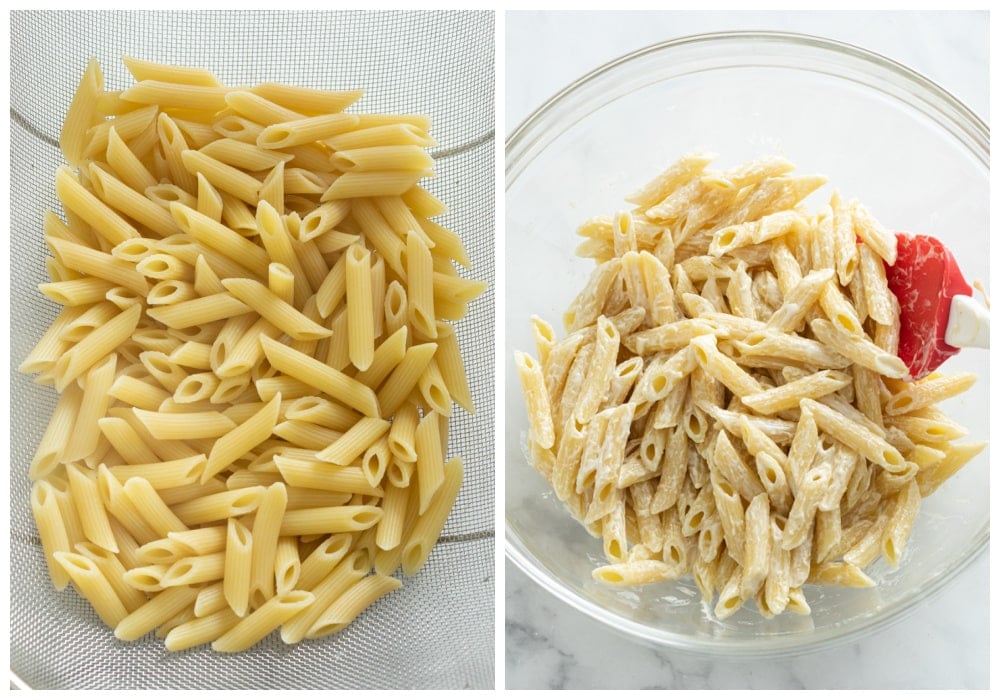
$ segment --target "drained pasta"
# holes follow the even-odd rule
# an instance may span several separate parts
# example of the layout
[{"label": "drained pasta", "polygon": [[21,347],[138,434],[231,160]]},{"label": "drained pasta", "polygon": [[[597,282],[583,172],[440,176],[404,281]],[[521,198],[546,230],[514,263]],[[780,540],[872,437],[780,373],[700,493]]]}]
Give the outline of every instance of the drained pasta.
[{"label": "drained pasta", "polygon": [[121,640],[134,640],[155,629],[171,651],[209,643],[219,652],[239,652],[279,627],[288,643],[338,632],[375,600],[400,586],[396,569],[410,577],[423,567],[462,485],[461,459],[445,456],[452,400],[472,411],[468,382],[450,321],[459,320],[486,284],[460,276],[454,263],[469,267],[460,236],[428,220],[445,206],[416,183],[432,173],[426,117],[344,113],[361,91],[328,91],[267,83],[251,87],[225,87],[209,71],[126,59],[136,84],[121,92],[105,91],[99,65],[91,60],[67,114],[60,141],[68,166],[59,168],[54,182],[66,219],[47,214],[45,235],[52,281],[41,290],[65,308],[20,367],[61,392],[59,403],[31,464],[32,505],[53,583],[60,589],[71,582]]},{"label": "drained pasta", "polygon": [[763,158],[722,172],[707,169],[713,157],[698,152],[682,158],[627,200],[634,208],[583,223],[578,254],[595,259],[594,271],[563,317],[566,334],[561,340],[545,319],[531,319],[538,359],[520,351],[514,355],[528,410],[530,459],[577,521],[602,540],[608,563],[593,570],[595,580],[614,586],[635,586],[691,576],[720,620],[752,601],[763,616],[809,612],[802,585],[872,586],[864,569],[879,557],[897,566],[922,499],[984,448],[985,443],[958,442],[967,432],[946,418],[934,403],[964,391],[976,380],[972,374],[933,375],[913,383],[896,354],[899,330],[898,304],[887,285],[884,265],[895,262],[895,240],[861,204],[834,196],[814,213],[801,202],[826,181],[821,177],[793,174],[793,164],[779,157]]}]

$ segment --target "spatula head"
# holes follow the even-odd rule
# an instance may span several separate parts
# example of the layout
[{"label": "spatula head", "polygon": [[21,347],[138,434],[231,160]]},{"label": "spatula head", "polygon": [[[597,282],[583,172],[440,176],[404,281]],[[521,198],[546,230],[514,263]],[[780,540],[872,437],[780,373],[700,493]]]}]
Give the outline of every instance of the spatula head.
[{"label": "spatula head", "polygon": [[932,372],[960,349],[949,345],[944,341],[952,300],[955,295],[971,295],[971,288],[962,275],[952,254],[938,239],[927,235],[896,232],[898,256],[895,264],[886,268],[889,289],[897,297],[900,308],[900,332],[898,354],[910,370],[912,379],[918,379]]}]

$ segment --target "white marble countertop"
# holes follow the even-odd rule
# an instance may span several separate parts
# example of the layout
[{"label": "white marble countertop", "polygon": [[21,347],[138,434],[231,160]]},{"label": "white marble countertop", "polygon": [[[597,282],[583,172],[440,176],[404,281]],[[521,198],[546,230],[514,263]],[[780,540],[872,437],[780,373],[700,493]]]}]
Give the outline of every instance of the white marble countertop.
[{"label": "white marble countertop", "polygon": [[[988,559],[985,554],[941,591],[895,624],[861,640],[823,652],[755,661],[723,660],[648,647],[626,639],[550,595],[508,562],[505,577],[506,631],[505,684],[507,688],[665,688],[692,689],[755,688],[987,688],[989,684],[989,624],[987,611],[967,602],[988,600]],[[505,63],[505,133],[509,133],[548,98],[574,80],[614,58],[662,40],[711,31],[760,29],[792,31],[823,36],[862,46],[914,68],[953,93],[986,121],[989,121],[988,13],[718,13],[514,13],[506,14]]]}]

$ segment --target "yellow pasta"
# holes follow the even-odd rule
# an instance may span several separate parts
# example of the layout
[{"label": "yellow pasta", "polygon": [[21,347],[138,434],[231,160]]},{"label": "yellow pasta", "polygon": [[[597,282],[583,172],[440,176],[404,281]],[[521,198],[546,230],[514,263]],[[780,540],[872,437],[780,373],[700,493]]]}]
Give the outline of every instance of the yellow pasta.
[{"label": "yellow pasta", "polygon": [[116,259],[110,254],[71,241],[48,237],[47,243],[61,263],[70,269],[109,281],[142,295],[148,294],[149,285],[143,276],[135,270],[134,266]]},{"label": "yellow pasta", "polygon": [[173,510],[174,514],[187,526],[206,523],[246,514],[255,510],[259,503],[265,489],[261,487],[247,487],[199,497],[176,505]]},{"label": "yellow pasta", "polygon": [[372,506],[329,506],[327,507],[309,508],[286,511],[280,526],[280,536],[309,535],[327,533],[352,532],[369,529],[377,524],[381,517],[382,509]]},{"label": "yellow pasta", "polygon": [[225,96],[228,89],[221,86],[183,83],[146,78],[138,80],[136,84],[122,93],[122,99],[143,104],[157,104],[160,108],[173,107],[214,111],[225,107]]},{"label": "yellow pasta", "polygon": [[277,123],[266,127],[257,138],[257,145],[263,148],[278,149],[320,141],[351,130],[357,126],[359,122],[358,116],[353,115],[334,113],[302,119]]},{"label": "yellow pasta", "polygon": [[279,393],[252,416],[217,440],[210,451],[202,479],[202,483],[229,466],[233,461],[258,445],[269,437],[277,420],[281,397]]},{"label": "yellow pasta", "polygon": [[68,384],[81,376],[127,340],[135,329],[142,311],[140,305],[133,305],[122,311],[112,319],[102,326],[93,330],[64,354],[55,364],[54,369],[56,376],[56,388],[63,392]]},{"label": "yellow pasta", "polygon": [[221,254],[239,268],[247,269],[262,279],[266,277],[267,266],[270,262],[266,251],[258,247],[230,228],[200,213],[192,207],[179,202],[173,202],[170,206],[170,212],[181,228],[198,242]]},{"label": "yellow pasta", "polygon": [[421,377],[435,354],[437,347],[436,343],[424,343],[417,345],[411,345],[406,351],[403,358],[383,383],[377,394],[377,400],[381,416],[394,414],[417,385]]},{"label": "yellow pasta", "polygon": [[456,457],[444,463],[444,480],[426,511],[418,517],[403,546],[402,555],[402,565],[405,575],[413,575],[423,567],[429,557],[433,544],[438,538],[460,489],[463,471],[461,459]]},{"label": "yellow pasta", "polygon": [[275,457],[275,463],[285,481],[291,486],[332,491],[372,495],[381,495],[381,490],[370,485],[360,467],[341,467],[322,462],[312,457],[292,457],[279,455]]},{"label": "yellow pasta", "polygon": [[123,580],[127,570],[117,555],[95,544],[87,542],[75,545],[75,550],[88,558],[95,563],[128,612],[132,612],[145,603],[147,599],[145,594],[128,586]]},{"label": "yellow pasta", "polygon": [[88,63],[81,81],[78,85],[66,114],[59,137],[59,146],[68,164],[75,166],[79,164],[83,156],[87,143],[87,133],[91,126],[99,122],[102,116],[98,111],[97,106],[104,89],[103,74],[97,60],[92,58]]},{"label": "yellow pasta", "polygon": [[174,651],[213,642],[217,652],[243,649],[280,625],[287,642],[337,631],[398,581],[368,574],[381,552],[380,567],[426,559],[456,498],[462,472],[449,467],[440,487],[452,400],[471,411],[472,398],[454,327],[486,285],[458,276],[452,263],[471,266],[460,236],[427,218],[444,213],[445,205],[415,183],[431,173],[429,119],[420,115],[344,114],[362,93],[269,84],[227,88],[209,70],[125,58],[136,84],[119,92],[105,92],[99,66],[92,60],[74,98],[60,140],[68,163],[54,174],[66,221],[50,211],[43,220],[50,278],[39,290],[64,309],[20,366],[62,394],[28,471],[33,481],[32,504],[53,583],[61,589],[70,580],[121,640],[133,640],[153,631]]},{"label": "yellow pasta", "polygon": [[[179,232],[179,228],[167,211],[149,199],[144,194],[92,163],[89,170],[92,185],[96,195],[110,206],[162,236],[168,236]],[[146,184],[143,180],[139,185]]]},{"label": "yellow pasta", "polygon": [[355,375],[355,379],[372,388],[377,389],[383,383],[385,379],[399,364],[405,356],[408,332],[407,326],[402,326],[383,340],[373,352],[372,361],[367,369],[359,372]]},{"label": "yellow pasta", "polygon": [[232,518],[228,520],[224,564],[223,593],[229,608],[239,617],[244,616],[248,610],[252,583],[252,557],[255,540],[248,529],[237,520]]},{"label": "yellow pasta", "polygon": [[331,397],[369,417],[378,416],[380,403],[371,389],[350,377],[305,354],[262,336],[261,341],[266,357],[273,367],[322,391]]},{"label": "yellow pasta", "polygon": [[161,586],[166,588],[184,585],[193,585],[216,581],[223,578],[225,572],[226,552],[218,552],[210,554],[186,557],[175,562],[168,567],[161,578]]},{"label": "yellow pasta", "polygon": [[128,616],[128,612],[109,582],[94,562],[81,554],[69,552],[57,552],[54,556],[59,565],[67,572],[75,587],[91,604],[103,622],[110,627],[114,627]]},{"label": "yellow pasta", "polygon": [[254,594],[260,594],[265,600],[275,594],[275,561],[281,523],[286,509],[288,498],[286,487],[281,481],[267,487],[262,497],[254,518],[252,534],[252,567],[250,571],[250,591]]},{"label": "yellow pasta", "polygon": [[70,544],[65,525],[56,498],[56,491],[48,481],[37,481],[32,485],[31,498],[31,507],[38,529],[51,579],[57,589],[62,590],[70,580],[68,574],[55,558],[56,553],[69,551]]},{"label": "yellow pasta", "polygon": [[216,411],[177,414],[147,411],[139,409],[134,409],[135,415],[139,418],[154,437],[159,440],[171,440],[219,437],[231,431],[236,425],[231,419]]},{"label": "yellow pasta", "polygon": [[362,97],[363,92],[359,90],[349,90],[337,91],[308,88],[269,82],[257,84],[251,89],[253,93],[285,107],[306,114],[322,114],[339,112],[350,106]]},{"label": "yellow pasta", "polygon": [[190,586],[179,586],[168,589],[156,594],[147,602],[132,612],[118,623],[114,629],[114,633],[117,638],[124,641],[133,641],[140,638],[185,609],[193,603],[198,594],[198,589]]},{"label": "yellow pasta", "polygon": [[296,588],[300,577],[301,565],[298,543],[298,538],[291,536],[278,538],[274,562],[274,569],[275,587],[278,594],[284,594]]},{"label": "yellow pasta", "polygon": [[322,194],[321,201],[325,202],[333,200],[370,196],[398,196],[412,187],[420,180],[431,175],[431,171],[419,170],[365,170],[346,172],[340,175]]},{"label": "yellow pasta", "polygon": [[326,144],[337,151],[382,146],[407,145],[414,145],[424,147],[432,147],[438,144],[426,132],[411,124],[399,123],[354,130],[325,140]]},{"label": "yellow pasta", "polygon": [[390,422],[381,419],[369,417],[363,417],[345,433],[327,447],[316,454],[317,459],[339,465],[349,465],[371,444],[389,430]]},{"label": "yellow pasta", "polygon": [[240,618],[231,608],[225,607],[185,622],[171,629],[165,638],[164,643],[166,648],[171,651],[177,651],[209,643],[220,637],[236,625]]},{"label": "yellow pasta", "polygon": [[[172,532],[167,537],[189,555],[199,555],[222,551],[225,546],[227,535],[227,529],[223,526],[214,526],[179,532]],[[222,520],[226,518],[218,518]]]},{"label": "yellow pasta", "polygon": [[419,421],[414,433],[414,449],[416,453],[416,468],[420,498],[418,511],[421,515],[425,513],[444,480],[444,457],[443,457],[437,417],[432,413],[426,415]]},{"label": "yellow pasta", "polygon": [[373,313],[373,301],[371,279],[371,255],[365,247],[356,243],[349,247],[345,254],[346,261],[345,274],[345,291],[347,311],[349,355],[353,365],[363,371],[369,368],[373,361],[375,332]]},{"label": "yellow pasta", "polygon": [[305,607],[285,621],[281,628],[281,639],[289,645],[303,640],[314,623],[323,612],[327,608],[355,582],[363,578],[372,567],[368,554],[365,550],[355,550],[340,561],[316,584],[310,590],[313,596],[313,605]]},{"label": "yellow pasta", "polygon": [[142,517],[159,536],[165,537],[171,532],[183,531],[187,528],[166,504],[147,480],[141,477],[131,477],[123,484],[123,492],[133,504]]},{"label": "yellow pasta", "polygon": [[210,72],[204,69],[192,67],[167,65],[143,60],[132,57],[122,57],[123,62],[130,73],[137,80],[157,80],[174,83],[212,87],[220,86],[218,79]]},{"label": "yellow pasta", "polygon": [[395,578],[375,574],[364,578],[357,582],[327,608],[307,633],[307,638],[313,639],[334,633],[344,628],[377,599],[402,586],[402,582]]},{"label": "yellow pasta", "polygon": [[231,278],[222,281],[223,286],[235,297],[244,302],[247,306],[295,339],[304,340],[313,340],[329,336],[331,331],[315,322],[276,295],[265,286],[256,280]]},{"label": "yellow pasta", "polygon": [[117,553],[118,549],[107,512],[101,500],[97,485],[96,475],[73,464],[68,464],[66,468],[72,500],[80,519],[84,534],[89,541],[110,552]]}]

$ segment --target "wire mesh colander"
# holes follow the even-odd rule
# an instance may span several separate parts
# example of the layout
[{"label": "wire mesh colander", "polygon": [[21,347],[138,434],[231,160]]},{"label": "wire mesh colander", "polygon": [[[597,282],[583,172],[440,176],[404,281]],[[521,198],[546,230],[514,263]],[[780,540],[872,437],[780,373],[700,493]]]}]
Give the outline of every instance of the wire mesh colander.
[{"label": "wire mesh colander", "polygon": [[[39,688],[482,688],[493,687],[494,524],[493,419],[493,247],[494,139],[493,16],[491,12],[18,12],[11,14],[11,658],[12,685]],[[55,170],[63,161],[57,143],[63,116],[89,57],[98,57],[108,89],[123,88],[132,81],[120,60],[121,55],[210,69],[227,85],[271,81],[333,89],[365,89],[359,112],[423,113],[431,116],[436,177],[425,186],[450,207],[439,223],[461,234],[474,267],[467,276],[491,283],[456,328],[478,413],[452,416],[448,455],[462,455],[466,475],[457,503],[425,568],[392,595],[379,601],[339,635],[286,647],[275,634],[244,654],[219,655],[204,647],[171,654],[151,635],[136,643],[120,643],[71,586],[59,593],[51,585],[29,505],[28,465],[56,402],[55,390],[35,384],[15,369],[54,318],[59,308],[37,292],[37,284],[47,281],[41,220],[46,210],[61,211],[52,186]]]}]

